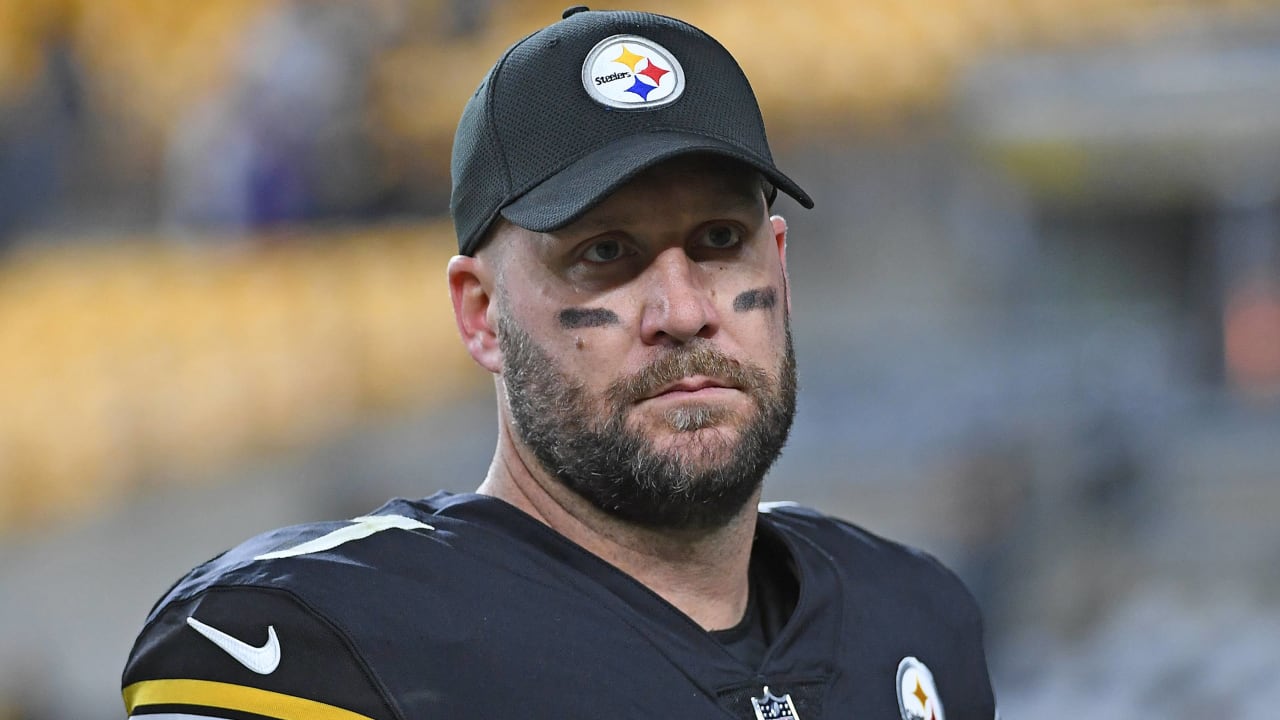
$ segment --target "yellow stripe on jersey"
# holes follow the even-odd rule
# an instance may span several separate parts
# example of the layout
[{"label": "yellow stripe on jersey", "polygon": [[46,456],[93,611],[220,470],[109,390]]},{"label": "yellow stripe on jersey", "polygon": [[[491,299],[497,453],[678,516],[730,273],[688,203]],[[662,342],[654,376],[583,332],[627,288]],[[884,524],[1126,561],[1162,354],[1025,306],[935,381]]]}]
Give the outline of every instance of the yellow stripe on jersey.
[{"label": "yellow stripe on jersey", "polygon": [[281,720],[373,720],[367,716],[324,703],[256,688],[226,683],[191,679],[168,679],[137,682],[123,689],[123,695],[127,713],[132,714],[137,707],[152,705],[187,705],[247,712]]}]

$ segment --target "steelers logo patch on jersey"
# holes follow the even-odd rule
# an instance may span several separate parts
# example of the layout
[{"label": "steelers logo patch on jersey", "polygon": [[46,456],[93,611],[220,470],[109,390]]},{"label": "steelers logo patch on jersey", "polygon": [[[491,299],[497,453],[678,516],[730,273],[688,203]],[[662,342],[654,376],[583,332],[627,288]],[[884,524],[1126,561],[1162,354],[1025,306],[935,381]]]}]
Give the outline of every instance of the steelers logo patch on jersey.
[{"label": "steelers logo patch on jersey", "polygon": [[931,672],[925,664],[914,657],[905,657],[900,662],[897,673],[897,696],[902,720],[945,720],[944,710]]},{"label": "steelers logo patch on jersey", "polygon": [[662,106],[674,101],[682,94],[685,84],[684,72],[678,60],[662,46],[652,41],[636,35],[614,35],[600,42],[587,55],[582,68],[582,82],[587,93],[595,101],[608,107],[623,109],[649,109]]}]

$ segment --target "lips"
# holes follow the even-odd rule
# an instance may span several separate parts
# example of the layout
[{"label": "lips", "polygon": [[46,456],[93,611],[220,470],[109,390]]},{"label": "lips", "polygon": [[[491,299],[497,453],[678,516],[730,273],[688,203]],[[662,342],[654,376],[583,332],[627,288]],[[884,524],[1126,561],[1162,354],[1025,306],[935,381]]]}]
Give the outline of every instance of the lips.
[{"label": "lips", "polygon": [[665,397],[707,398],[732,392],[754,395],[759,388],[767,387],[769,380],[764,371],[731,358],[708,343],[700,343],[678,350],[664,353],[647,366],[633,374],[624,376],[611,385],[608,392],[608,398],[620,408],[650,400]]},{"label": "lips", "polygon": [[724,380],[717,378],[702,376],[685,377],[665,385],[641,399],[650,399],[682,393],[693,393],[708,389],[739,389],[734,385]]}]

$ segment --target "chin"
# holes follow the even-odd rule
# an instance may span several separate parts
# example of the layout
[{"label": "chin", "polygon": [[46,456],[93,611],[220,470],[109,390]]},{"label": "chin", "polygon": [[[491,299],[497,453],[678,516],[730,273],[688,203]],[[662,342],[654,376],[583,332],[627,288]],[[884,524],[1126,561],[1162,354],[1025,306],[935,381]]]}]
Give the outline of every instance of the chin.
[{"label": "chin", "polygon": [[692,429],[673,429],[659,437],[651,440],[651,446],[655,452],[670,456],[694,472],[702,472],[716,469],[730,462],[738,450],[742,435],[740,428],[721,423]]},{"label": "chin", "polygon": [[722,408],[708,405],[688,405],[668,410],[664,415],[664,419],[669,428],[680,433],[697,431],[722,427],[727,422],[729,413]]}]

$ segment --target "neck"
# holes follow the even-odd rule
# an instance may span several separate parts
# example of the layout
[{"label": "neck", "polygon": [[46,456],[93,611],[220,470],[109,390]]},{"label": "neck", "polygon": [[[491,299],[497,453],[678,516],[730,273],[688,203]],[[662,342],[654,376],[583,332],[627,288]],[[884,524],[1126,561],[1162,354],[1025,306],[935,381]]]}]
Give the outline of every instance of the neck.
[{"label": "neck", "polygon": [[748,593],[748,570],[756,520],[756,499],[746,504],[740,513],[722,528],[691,530],[656,530],[618,519],[598,509],[541,470],[531,456],[518,447],[505,426],[500,428],[497,451],[488,473],[477,492],[505,500],[642,583],[709,631],[734,626],[745,611]]}]

